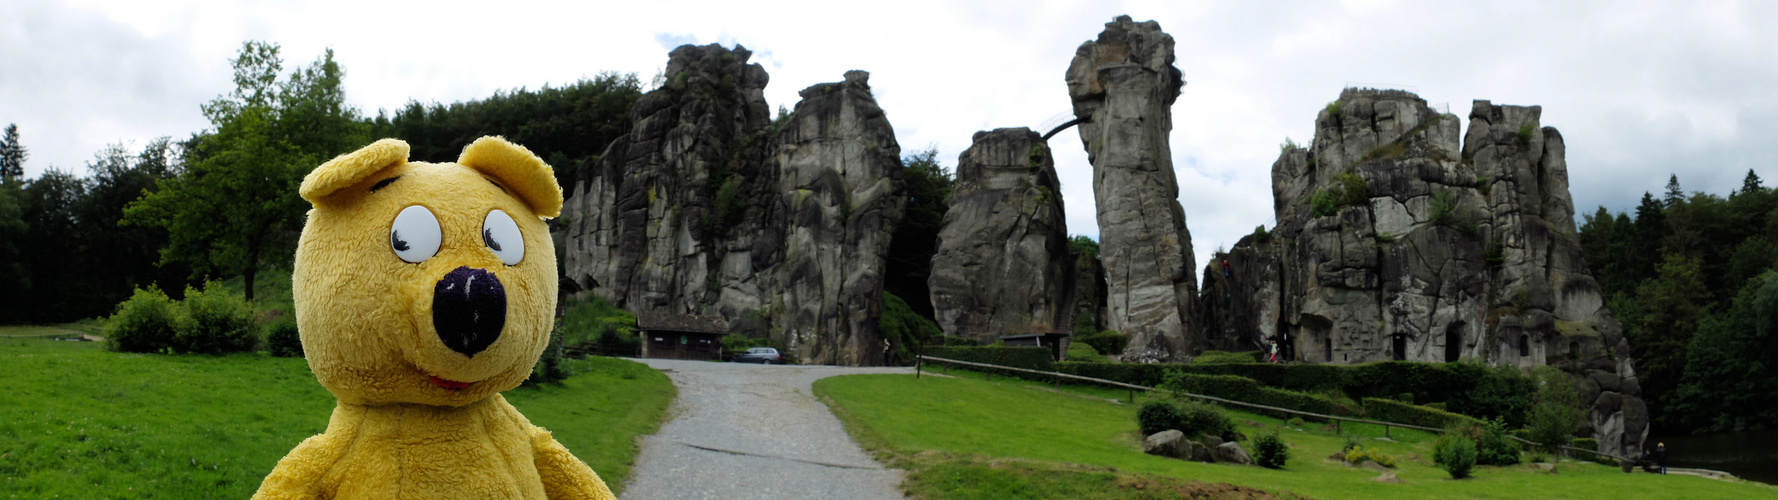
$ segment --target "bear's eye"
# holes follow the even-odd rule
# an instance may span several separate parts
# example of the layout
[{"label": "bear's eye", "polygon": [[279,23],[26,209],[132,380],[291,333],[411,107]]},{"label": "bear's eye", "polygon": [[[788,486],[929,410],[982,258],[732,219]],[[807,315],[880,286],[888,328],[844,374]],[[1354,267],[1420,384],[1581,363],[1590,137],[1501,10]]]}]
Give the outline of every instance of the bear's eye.
[{"label": "bear's eye", "polygon": [[501,210],[493,210],[485,218],[482,232],[485,245],[508,266],[516,265],[523,260],[525,248],[520,230],[514,219]]},{"label": "bear's eye", "polygon": [[430,258],[439,250],[442,240],[442,231],[438,221],[432,212],[423,206],[415,205],[403,209],[396,217],[392,224],[390,235],[391,248],[402,260],[412,263],[420,263]]}]

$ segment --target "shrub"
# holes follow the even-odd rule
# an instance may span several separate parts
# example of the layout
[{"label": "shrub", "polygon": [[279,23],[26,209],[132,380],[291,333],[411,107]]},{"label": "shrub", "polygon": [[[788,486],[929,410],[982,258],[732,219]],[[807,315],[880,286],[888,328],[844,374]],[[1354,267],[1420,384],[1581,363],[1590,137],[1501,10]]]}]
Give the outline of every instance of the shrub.
[{"label": "shrub", "polygon": [[1261,351],[1234,352],[1216,351],[1205,351],[1193,359],[1193,362],[1197,364],[1255,363],[1258,362]]},{"label": "shrub", "polygon": [[1145,437],[1160,432],[1171,429],[1178,429],[1183,426],[1183,415],[1177,407],[1170,403],[1164,402],[1150,402],[1142,405],[1137,414],[1140,433]]},{"label": "shrub", "polygon": [[546,347],[533,367],[532,375],[523,384],[528,385],[534,385],[544,383],[558,383],[572,375],[566,363],[562,342],[563,336],[561,325],[563,321],[558,317],[550,333]]},{"label": "shrub", "polygon": [[607,356],[636,356],[640,354],[641,340],[637,334],[620,331],[618,327],[613,324],[607,323],[600,326],[597,338],[594,345],[599,354]]},{"label": "shrub", "polygon": [[1128,341],[1126,336],[1115,331],[1106,330],[1098,333],[1078,338],[1074,340],[1086,343],[1102,354],[1109,355],[1119,355]]},{"label": "shrub", "polygon": [[1393,400],[1374,398],[1363,398],[1362,403],[1366,414],[1375,419],[1384,421],[1428,427],[1441,428],[1458,424],[1479,425],[1479,421],[1469,416],[1438,410],[1423,406],[1417,406]]},{"label": "shrub", "polygon": [[1338,193],[1327,188],[1323,188],[1315,191],[1310,197],[1310,202],[1312,215],[1316,217],[1322,217],[1334,215],[1338,211],[1340,197]]},{"label": "shrub", "polygon": [[1195,437],[1201,434],[1215,435],[1227,441],[1236,438],[1235,426],[1233,420],[1217,406],[1209,403],[1198,401],[1187,401],[1178,406],[1182,418],[1179,429],[1188,436]]},{"label": "shrub", "polygon": [[175,335],[178,312],[176,303],[159,289],[135,289],[131,297],[118,305],[116,313],[107,320],[104,325],[108,348],[115,351],[149,353],[163,351],[170,346]]},{"label": "shrub", "polygon": [[1369,202],[1368,185],[1363,178],[1350,169],[1335,176],[1332,185],[1319,189],[1311,195],[1310,200],[1313,215],[1317,217],[1329,216],[1337,213],[1339,208],[1345,206],[1363,204]]},{"label": "shrub", "polygon": [[1278,469],[1283,468],[1289,458],[1289,451],[1287,446],[1279,437],[1276,430],[1255,436],[1251,441],[1254,448],[1254,458],[1257,464],[1267,468]]},{"label": "shrub", "polygon": [[185,299],[181,303],[182,314],[171,347],[177,352],[209,354],[221,354],[253,350],[260,339],[254,309],[241,294],[228,289],[219,282],[212,281],[205,284],[203,290],[187,287]]},{"label": "shrub", "polygon": [[[1054,371],[1055,367],[1050,349],[1043,347],[996,347],[992,346],[974,347],[933,346],[925,349],[927,355],[955,360],[1044,371]],[[1014,376],[1029,377],[1036,376],[1014,372]]]},{"label": "shrub", "polygon": [[1432,224],[1440,226],[1449,226],[1455,223],[1457,218],[1455,215],[1456,203],[1453,192],[1448,189],[1440,189],[1431,199],[1429,203],[1430,212],[1429,219]]},{"label": "shrub", "polygon": [[1386,467],[1392,468],[1396,468],[1396,462],[1393,457],[1374,448],[1367,448],[1360,446],[1354,446],[1345,450],[1344,460],[1350,463],[1359,464],[1367,460],[1375,462]]},{"label": "shrub", "polygon": [[967,337],[958,336],[942,335],[939,344],[944,346],[965,347],[973,347],[981,345],[975,339]]},{"label": "shrub", "polygon": [[1476,462],[1477,450],[1474,442],[1460,432],[1448,432],[1435,441],[1434,454],[1434,460],[1437,465],[1448,472],[1453,479],[1461,479],[1469,476]]},{"label": "shrub", "polygon": [[1341,453],[1345,453],[1355,449],[1362,448],[1362,443],[1360,438],[1354,435],[1344,435],[1344,443],[1340,451]]},{"label": "shrub", "polygon": [[1094,363],[1103,363],[1110,361],[1108,359],[1090,346],[1086,344],[1078,342],[1069,342],[1066,353],[1066,359],[1072,361]]},{"label": "shrub", "polygon": [[604,338],[609,331],[621,338],[631,338],[635,343],[636,349],[623,354],[633,355],[639,352],[640,339],[635,336],[636,322],[634,315],[612,305],[596,295],[587,294],[582,297],[567,299],[563,307],[560,328],[563,337],[562,343],[566,351],[578,351],[595,350],[606,355],[620,355],[604,348],[609,347],[622,347],[628,343],[621,341],[609,342]]},{"label": "shrub", "polygon": [[1543,365],[1534,369],[1533,374],[1536,386],[1535,401],[1527,421],[1531,436],[1530,440],[1540,444],[1553,453],[1569,443],[1580,419],[1579,396],[1574,382],[1569,375],[1554,367]]},{"label": "shrub", "polygon": [[[1206,395],[1243,402],[1322,414],[1329,414],[1332,410],[1332,402],[1324,398],[1310,394],[1261,386],[1255,380],[1231,375],[1209,375],[1186,373],[1176,370],[1169,370],[1160,388],[1165,390]],[[1291,414],[1255,410],[1261,413],[1289,419]]]},{"label": "shrub", "polygon": [[884,290],[881,294],[882,300],[882,312],[879,322],[879,331],[883,338],[890,341],[895,350],[894,359],[901,363],[911,365],[922,351],[915,351],[918,347],[927,344],[930,338],[943,336],[943,330],[932,321],[913,311],[903,299]]},{"label": "shrub", "polygon": [[1299,417],[1292,417],[1286,422],[1290,427],[1301,428],[1304,426],[1304,420]]},{"label": "shrub", "polygon": [[272,356],[280,357],[304,357],[303,349],[297,324],[293,321],[279,321],[269,326],[266,340],[268,350]]},{"label": "shrub", "polygon": [[1480,439],[1476,443],[1478,464],[1498,466],[1515,465],[1520,463],[1520,454],[1521,450],[1519,444],[1508,437],[1508,431],[1503,420],[1498,418],[1482,420]]}]

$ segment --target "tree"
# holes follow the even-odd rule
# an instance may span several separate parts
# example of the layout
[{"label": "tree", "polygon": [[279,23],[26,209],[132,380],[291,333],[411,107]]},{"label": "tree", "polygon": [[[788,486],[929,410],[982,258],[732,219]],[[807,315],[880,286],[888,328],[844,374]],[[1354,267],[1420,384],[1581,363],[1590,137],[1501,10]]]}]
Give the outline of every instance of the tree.
[{"label": "tree", "polygon": [[22,179],[24,173],[23,168],[24,161],[29,157],[25,148],[20,144],[17,124],[9,124],[4,130],[3,136],[0,136],[0,181],[18,181]]},{"label": "tree", "polygon": [[28,226],[25,249],[29,268],[31,288],[25,300],[31,321],[67,320],[78,316],[78,312],[71,310],[65,298],[79,297],[91,292],[82,278],[89,275],[90,260],[83,258],[81,240],[76,237],[81,227],[76,208],[85,194],[85,186],[82,180],[67,172],[52,167],[35,179],[25,184],[24,220]]},{"label": "tree", "polygon": [[1659,276],[1637,288],[1637,301],[1641,311],[1640,323],[1629,331],[1631,347],[1645,400],[1649,402],[1651,416],[1658,426],[1672,425],[1665,406],[1670,399],[1684,369],[1686,349],[1704,314],[1710,295],[1701,280],[1698,260],[1670,254],[1659,268]]},{"label": "tree", "polygon": [[1675,174],[1670,174],[1670,179],[1666,186],[1663,202],[1666,207],[1671,207],[1685,199],[1684,193]]},{"label": "tree", "polygon": [[1744,194],[1759,194],[1765,191],[1762,180],[1751,168],[1744,179],[1742,189],[1737,193]]},{"label": "tree", "polygon": [[296,194],[301,178],[322,161],[360,145],[368,139],[354,109],[345,106],[341,80],[344,71],[334,61],[331,49],[307,68],[300,69],[280,84],[281,61],[278,45],[249,40],[233,60],[236,88],[201,107],[215,129],[196,136],[190,143],[185,168],[178,177],[161,182],[158,190],[126,208],[126,223],[166,228],[170,239],[160,254],[160,264],[189,263],[193,277],[242,275],[247,300],[253,299],[256,271],[269,263],[289,262],[306,205]]},{"label": "tree", "polygon": [[1778,360],[1778,272],[1769,271],[1747,282],[1726,312],[1710,316],[1703,321],[1687,347],[1685,370],[1675,394],[1674,414],[1677,425],[1690,432],[1725,432],[1778,427],[1778,376],[1771,360]]},{"label": "tree", "polygon": [[25,194],[19,181],[8,179],[0,179],[0,322],[21,322],[27,320],[30,310],[27,303],[30,286],[30,273],[28,247],[29,226],[25,218]]},{"label": "tree", "polygon": [[936,148],[929,148],[903,158],[904,167],[902,177],[907,187],[908,200],[902,221],[892,238],[886,264],[884,291],[906,299],[907,306],[922,317],[930,320],[934,318],[928,281],[931,271],[931,261],[937,250],[938,236],[942,228],[954,182],[953,174],[938,162]]},{"label": "tree", "polygon": [[1531,374],[1536,386],[1533,406],[1527,420],[1527,427],[1531,435],[1529,439],[1544,446],[1551,452],[1556,452],[1561,447],[1569,444],[1575,431],[1579,425],[1582,414],[1576,382],[1566,373],[1552,366],[1543,365],[1535,368]]}]

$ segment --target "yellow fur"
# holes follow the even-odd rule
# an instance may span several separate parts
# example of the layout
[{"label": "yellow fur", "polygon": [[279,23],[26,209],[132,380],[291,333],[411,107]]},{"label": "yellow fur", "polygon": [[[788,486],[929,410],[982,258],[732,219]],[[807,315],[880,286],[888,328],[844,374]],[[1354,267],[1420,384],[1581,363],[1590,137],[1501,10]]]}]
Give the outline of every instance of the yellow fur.
[{"label": "yellow fur", "polygon": [[[388,138],[324,164],[304,179],[300,194],[313,205],[299,243],[293,277],[296,314],[308,363],[319,380],[339,401],[325,433],[307,439],[290,452],[266,478],[253,498],[614,498],[596,474],[541,429],[533,425],[498,394],[527,379],[548,340],[556,301],[556,265],[544,217],[557,216],[563,201],[549,166],[521,147],[491,136],[467,147],[458,163],[408,163],[406,142]],[[491,271],[505,288],[507,319],[498,339],[471,357],[452,350],[441,341],[432,323],[433,288],[446,273],[461,266]],[[437,218],[444,237],[437,253],[421,263],[406,263],[391,250],[390,230],[397,213],[413,204],[427,207]],[[496,208],[510,215],[518,224],[524,244],[524,259],[509,267],[483,244],[483,219]],[[448,389],[432,383],[433,378],[474,383],[467,388]],[[372,186],[399,175],[399,179],[372,192]]]}]

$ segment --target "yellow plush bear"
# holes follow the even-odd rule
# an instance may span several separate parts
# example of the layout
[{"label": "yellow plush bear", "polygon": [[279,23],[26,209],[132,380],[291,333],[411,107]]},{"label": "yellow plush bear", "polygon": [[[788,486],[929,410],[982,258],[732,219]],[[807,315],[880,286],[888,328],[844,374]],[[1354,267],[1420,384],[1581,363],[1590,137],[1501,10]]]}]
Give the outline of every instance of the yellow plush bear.
[{"label": "yellow plush bear", "polygon": [[304,179],[299,194],[313,205],[299,242],[293,275],[295,308],[305,354],[318,380],[339,400],[325,432],[301,442],[265,479],[253,498],[614,498],[599,477],[541,428],[534,426],[499,394],[525,381],[548,341],[556,300],[556,261],[544,217],[558,216],[564,199],[548,165],[524,148],[497,137],[483,137],[466,148],[456,163],[409,163],[407,143],[387,138],[321,165]]}]

